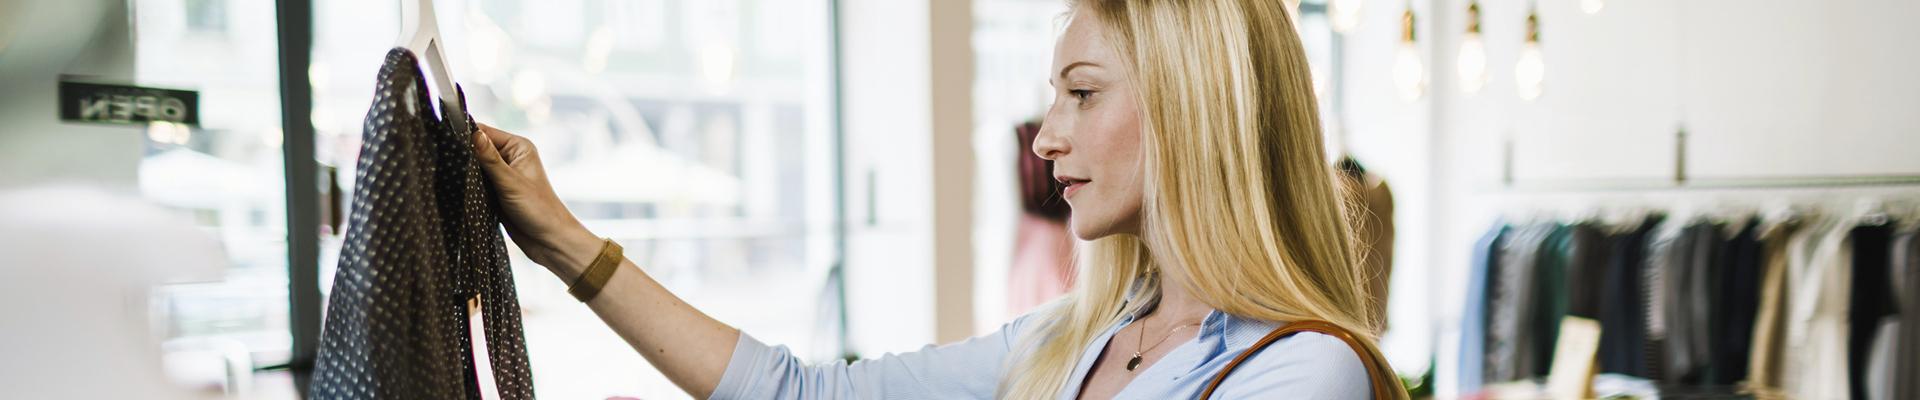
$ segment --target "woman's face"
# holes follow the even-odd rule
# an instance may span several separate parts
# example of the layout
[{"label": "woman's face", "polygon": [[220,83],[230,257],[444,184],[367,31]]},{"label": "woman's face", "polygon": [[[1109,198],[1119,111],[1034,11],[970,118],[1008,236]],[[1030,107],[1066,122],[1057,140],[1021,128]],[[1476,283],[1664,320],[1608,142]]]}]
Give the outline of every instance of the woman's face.
[{"label": "woman's face", "polygon": [[1071,227],[1075,235],[1084,240],[1092,240],[1114,234],[1139,234],[1143,199],[1143,162],[1140,146],[1141,135],[1139,105],[1129,80],[1130,66],[1105,42],[1103,22],[1083,14],[1075,14],[1057,43],[1049,80],[1055,90],[1055,99],[1034,142],[1033,151],[1040,157],[1054,161],[1054,177],[1067,185],[1062,195],[1072,207]]}]

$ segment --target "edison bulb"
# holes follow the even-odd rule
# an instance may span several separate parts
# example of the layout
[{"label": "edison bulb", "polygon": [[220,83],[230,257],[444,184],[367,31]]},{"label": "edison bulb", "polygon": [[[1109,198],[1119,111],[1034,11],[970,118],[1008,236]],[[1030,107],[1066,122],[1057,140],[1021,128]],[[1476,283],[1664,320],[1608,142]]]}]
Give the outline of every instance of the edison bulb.
[{"label": "edison bulb", "polygon": [[1423,96],[1426,87],[1424,67],[1420,59],[1420,52],[1413,41],[1402,41],[1397,52],[1395,63],[1393,69],[1394,79],[1402,98],[1408,101],[1416,100]]},{"label": "edison bulb", "polygon": [[1539,42],[1535,40],[1528,40],[1520,53],[1515,69],[1515,78],[1518,94],[1523,100],[1532,101],[1542,96],[1545,71],[1544,59]]},{"label": "edison bulb", "polygon": [[1329,21],[1332,29],[1336,32],[1345,33],[1351,31],[1359,26],[1362,4],[1362,0],[1328,0],[1326,5]]},{"label": "edison bulb", "polygon": [[1457,64],[1457,73],[1462,90],[1469,95],[1475,94],[1482,89],[1487,81],[1487,63],[1485,46],[1480,34],[1476,33],[1466,33],[1460,46]]},{"label": "edison bulb", "polygon": [[1605,0],[1582,0],[1580,2],[1582,11],[1589,15],[1596,14],[1602,10],[1605,6]]}]

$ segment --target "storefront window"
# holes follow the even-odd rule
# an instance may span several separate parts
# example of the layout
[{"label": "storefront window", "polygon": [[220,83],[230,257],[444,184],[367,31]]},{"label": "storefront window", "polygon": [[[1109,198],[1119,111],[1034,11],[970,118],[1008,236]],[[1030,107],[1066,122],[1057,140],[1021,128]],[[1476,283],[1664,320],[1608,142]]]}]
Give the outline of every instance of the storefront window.
[{"label": "storefront window", "polygon": [[274,3],[219,0],[141,0],[130,3],[135,51],[135,81],[144,86],[193,90],[199,93],[200,126],[155,123],[138,132],[146,138],[137,178],[140,196],[186,216],[220,241],[227,259],[223,279],[214,282],[168,285],[155,290],[153,305],[158,333],[165,341],[169,373],[177,380],[193,386],[227,386],[238,395],[260,398],[291,396],[291,383],[254,382],[250,372],[259,367],[287,363],[290,353],[286,210]]},{"label": "storefront window", "polygon": [[[470,111],[482,122],[525,136],[537,144],[557,192],[595,233],[619,241],[636,264],[697,307],[768,342],[788,344],[803,357],[825,352],[815,311],[833,251],[831,90],[827,5],[824,0],[481,0],[435,2],[453,78],[466,92]],[[552,398],[676,398],[685,396],[565,291],[563,282],[515,252],[514,266],[538,396]],[[316,0],[312,78],[317,147],[322,164],[335,170],[340,191],[351,194],[362,123],[384,54],[396,44],[401,24],[397,2],[362,0]],[[329,285],[345,227],[323,234],[321,281]]]}]

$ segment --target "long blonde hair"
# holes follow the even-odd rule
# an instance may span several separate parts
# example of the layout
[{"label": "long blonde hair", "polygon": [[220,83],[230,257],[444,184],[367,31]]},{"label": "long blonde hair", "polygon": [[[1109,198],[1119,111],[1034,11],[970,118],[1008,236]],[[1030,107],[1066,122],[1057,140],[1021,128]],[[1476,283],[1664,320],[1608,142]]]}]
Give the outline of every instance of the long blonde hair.
[{"label": "long blonde hair", "polygon": [[1371,301],[1364,293],[1358,253],[1335,180],[1322,149],[1318,112],[1303,48],[1283,3],[1277,0],[1068,0],[1074,13],[1089,13],[1106,25],[1105,39],[1134,66],[1131,81],[1139,95],[1146,185],[1141,235],[1116,235],[1086,243],[1079,253],[1079,285],[1038,318],[1006,370],[1000,395],[1007,399],[1053,398],[1063,387],[1088,344],[1110,326],[1158,300],[1161,267],[1177,268],[1189,276],[1187,290],[1213,308],[1235,316],[1271,321],[1326,320],[1362,336],[1366,356],[1386,365],[1369,335],[1380,322],[1365,317]]}]

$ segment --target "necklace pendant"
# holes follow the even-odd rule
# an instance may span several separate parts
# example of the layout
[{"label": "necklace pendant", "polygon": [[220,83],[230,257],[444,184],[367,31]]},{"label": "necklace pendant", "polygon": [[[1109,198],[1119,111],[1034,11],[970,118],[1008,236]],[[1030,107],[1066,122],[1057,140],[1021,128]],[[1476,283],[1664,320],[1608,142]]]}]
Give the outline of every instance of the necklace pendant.
[{"label": "necklace pendant", "polygon": [[1126,369],[1129,371],[1134,371],[1142,361],[1142,354],[1135,352],[1126,365]]}]

